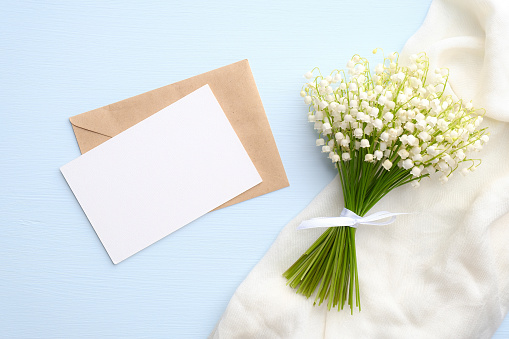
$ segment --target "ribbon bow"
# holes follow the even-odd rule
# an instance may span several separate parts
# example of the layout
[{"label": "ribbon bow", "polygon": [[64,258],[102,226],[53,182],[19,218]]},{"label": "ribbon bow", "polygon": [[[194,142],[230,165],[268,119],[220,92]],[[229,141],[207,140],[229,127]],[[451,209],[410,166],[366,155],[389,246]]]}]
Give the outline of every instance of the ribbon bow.
[{"label": "ribbon bow", "polygon": [[[407,213],[392,213],[385,211],[377,212],[365,217],[361,217],[350,210],[346,208],[344,208],[339,217],[324,217],[312,218],[312,219],[303,221],[297,228],[298,230],[305,229],[323,227],[333,227],[346,226],[356,228],[358,224],[372,225],[376,225],[378,226],[392,224],[396,219],[397,215],[409,214]],[[386,221],[378,221],[387,218],[391,218]]]}]

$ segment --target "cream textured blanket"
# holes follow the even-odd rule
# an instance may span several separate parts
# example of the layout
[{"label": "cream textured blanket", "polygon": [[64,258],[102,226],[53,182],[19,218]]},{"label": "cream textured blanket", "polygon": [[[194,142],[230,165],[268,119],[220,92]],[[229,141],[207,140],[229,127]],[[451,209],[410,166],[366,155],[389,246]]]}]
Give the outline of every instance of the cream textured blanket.
[{"label": "cream textured blanket", "polygon": [[331,182],[306,209],[284,228],[271,248],[238,288],[212,334],[212,338],[448,338],[490,338],[502,321],[509,308],[509,156],[507,152],[509,143],[509,92],[509,0],[435,0],[422,27],[406,44],[401,58],[420,51],[427,51],[434,66],[447,67],[451,70],[450,91],[458,97],[472,99],[475,106],[486,108],[488,117],[484,123],[490,127],[491,140],[480,154],[484,163],[465,179],[457,174],[444,186],[436,180],[425,179],[417,191],[408,185],[391,192],[371,211],[414,212],[410,215],[402,216],[392,225],[381,227],[360,225],[357,232],[357,253],[361,293],[362,311],[351,316],[349,310],[328,312],[324,306],[312,307],[313,300],[294,293],[281,275],[324,230],[320,229],[295,230],[301,220],[321,216],[338,216],[344,206],[338,178]]}]

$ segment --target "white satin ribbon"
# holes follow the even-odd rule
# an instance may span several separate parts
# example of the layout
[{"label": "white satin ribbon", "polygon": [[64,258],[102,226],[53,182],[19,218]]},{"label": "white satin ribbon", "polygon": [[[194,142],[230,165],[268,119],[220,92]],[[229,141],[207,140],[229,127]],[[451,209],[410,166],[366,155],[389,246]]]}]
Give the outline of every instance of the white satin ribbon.
[{"label": "white satin ribbon", "polygon": [[[385,211],[377,212],[365,217],[361,217],[350,210],[346,208],[344,208],[339,217],[319,217],[304,221],[296,228],[299,230],[304,229],[324,227],[331,227],[346,226],[356,228],[358,224],[371,225],[376,225],[378,226],[392,224],[396,219],[397,215],[409,214],[407,213],[392,213]],[[379,221],[380,220],[390,218],[389,220],[385,221]]]}]

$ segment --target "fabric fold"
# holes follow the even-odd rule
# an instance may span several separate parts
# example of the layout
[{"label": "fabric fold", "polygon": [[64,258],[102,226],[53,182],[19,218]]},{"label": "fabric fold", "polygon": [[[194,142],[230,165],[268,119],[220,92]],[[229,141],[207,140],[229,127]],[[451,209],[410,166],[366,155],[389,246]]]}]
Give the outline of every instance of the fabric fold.
[{"label": "fabric fold", "polygon": [[406,44],[400,59],[422,51],[427,51],[433,67],[447,67],[451,71],[449,94],[473,101],[474,106],[486,108],[485,126],[490,127],[490,142],[481,153],[483,164],[466,178],[456,175],[444,186],[436,180],[423,180],[419,189],[415,190],[409,185],[393,190],[370,211],[412,211],[417,213],[399,217],[396,223],[383,227],[358,226],[356,240],[362,311],[351,316],[349,310],[327,311],[326,306],[313,306],[313,298],[307,299],[287,286],[282,274],[314,241],[325,230],[317,228],[297,232],[298,223],[310,218],[338,216],[344,205],[339,181],[337,177],[293,220],[284,228],[268,252],[239,286],[210,337],[219,338],[490,338],[501,323],[509,308],[509,189],[509,157],[504,156],[509,140],[509,107],[505,101],[509,88],[509,50],[506,38],[509,34],[509,2],[494,0],[434,0],[421,28]]}]

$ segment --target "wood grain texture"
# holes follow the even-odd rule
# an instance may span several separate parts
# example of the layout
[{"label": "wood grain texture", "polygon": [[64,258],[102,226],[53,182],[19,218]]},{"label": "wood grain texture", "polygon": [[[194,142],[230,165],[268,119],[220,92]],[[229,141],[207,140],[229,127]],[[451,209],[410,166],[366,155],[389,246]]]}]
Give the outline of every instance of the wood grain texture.
[{"label": "wood grain texture", "polygon": [[[430,2],[351,0],[314,3],[307,1],[229,1],[158,1],[147,4],[131,1],[2,1],[0,46],[0,98],[0,326],[2,337],[15,338],[71,337],[76,338],[140,337],[203,338],[210,332],[237,286],[268,249],[282,227],[310,202],[315,195],[334,177],[334,170],[313,145],[314,133],[305,121],[305,110],[298,95],[303,81],[302,74],[316,65],[327,71],[342,66],[353,53],[369,54],[375,46],[397,51],[422,23]],[[245,58],[249,59],[291,186],[287,188],[209,214],[116,266],[112,264],[57,168],[80,155],[68,118],[72,116]],[[509,318],[493,338],[509,338]]]}]

